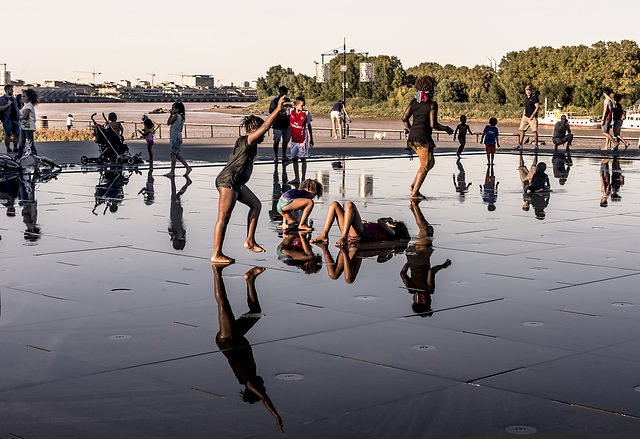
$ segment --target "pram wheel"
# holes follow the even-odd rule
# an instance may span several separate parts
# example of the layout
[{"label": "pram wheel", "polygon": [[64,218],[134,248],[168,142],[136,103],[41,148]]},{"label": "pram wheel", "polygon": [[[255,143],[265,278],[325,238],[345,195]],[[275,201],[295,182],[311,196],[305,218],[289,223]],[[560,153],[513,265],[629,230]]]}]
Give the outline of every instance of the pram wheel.
[{"label": "pram wheel", "polygon": [[88,157],[86,156],[82,156],[80,160],[82,165],[87,165],[89,161]]}]

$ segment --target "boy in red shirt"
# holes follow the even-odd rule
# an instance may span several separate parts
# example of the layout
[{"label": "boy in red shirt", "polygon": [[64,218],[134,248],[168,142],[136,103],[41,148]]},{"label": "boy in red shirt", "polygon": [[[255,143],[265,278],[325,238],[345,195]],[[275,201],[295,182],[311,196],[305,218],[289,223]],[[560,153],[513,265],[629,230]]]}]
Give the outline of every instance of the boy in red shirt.
[{"label": "boy in red shirt", "polygon": [[[292,184],[298,184],[305,179],[307,166],[305,161],[309,155],[309,148],[314,146],[311,123],[312,118],[309,112],[304,110],[305,100],[302,96],[296,98],[293,104],[294,108],[290,110],[291,149],[291,157],[293,160],[294,172],[295,178],[287,183]],[[298,164],[298,157],[302,163],[302,178],[300,178]]]}]

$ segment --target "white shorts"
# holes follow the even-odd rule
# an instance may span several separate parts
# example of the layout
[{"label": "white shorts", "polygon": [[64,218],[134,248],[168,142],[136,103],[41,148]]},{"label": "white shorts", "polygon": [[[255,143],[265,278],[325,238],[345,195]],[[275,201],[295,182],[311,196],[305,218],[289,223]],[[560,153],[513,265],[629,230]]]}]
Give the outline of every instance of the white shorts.
[{"label": "white shorts", "polygon": [[309,146],[307,141],[305,139],[305,142],[301,143],[299,143],[291,142],[291,146],[290,157],[293,158],[299,157],[300,158],[307,158],[309,155]]},{"label": "white shorts", "polygon": [[341,112],[339,111],[331,111],[330,113],[331,119],[340,119],[341,117]]}]

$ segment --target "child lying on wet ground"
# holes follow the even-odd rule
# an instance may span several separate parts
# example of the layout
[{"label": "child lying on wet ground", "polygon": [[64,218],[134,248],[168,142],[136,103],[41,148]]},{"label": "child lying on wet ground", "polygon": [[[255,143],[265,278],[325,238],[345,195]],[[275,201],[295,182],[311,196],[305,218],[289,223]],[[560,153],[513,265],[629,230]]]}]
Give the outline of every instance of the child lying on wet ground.
[{"label": "child lying on wet ground", "polygon": [[391,218],[381,218],[374,222],[370,222],[362,220],[355,204],[351,202],[346,202],[344,209],[338,202],[334,201],[329,207],[323,231],[318,237],[312,239],[311,243],[328,242],[328,234],[335,220],[337,222],[341,232],[341,236],[334,246],[340,247],[351,243],[366,242],[376,242],[408,239],[411,239],[406,226],[403,222],[395,221]]}]

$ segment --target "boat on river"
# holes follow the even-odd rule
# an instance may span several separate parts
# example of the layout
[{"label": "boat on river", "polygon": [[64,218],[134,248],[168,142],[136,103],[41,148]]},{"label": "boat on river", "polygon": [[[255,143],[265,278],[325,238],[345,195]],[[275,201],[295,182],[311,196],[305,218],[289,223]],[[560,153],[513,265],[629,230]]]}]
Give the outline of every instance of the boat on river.
[{"label": "boat on river", "polygon": [[629,107],[625,108],[626,116],[623,121],[622,128],[625,129],[640,129],[640,105],[636,105]]},{"label": "boat on river", "polygon": [[[563,112],[558,109],[551,111],[545,111],[545,115],[543,118],[539,118],[538,123],[539,125],[548,126],[555,126],[556,123],[559,122],[562,115],[566,115],[568,122],[571,127],[592,128],[601,128],[601,122],[597,120],[597,118],[593,116],[577,116],[572,113]],[[640,117],[638,121],[640,124]]]}]

